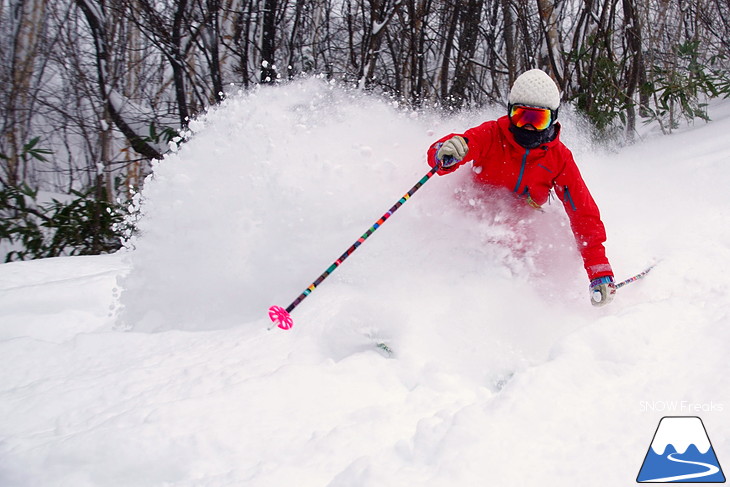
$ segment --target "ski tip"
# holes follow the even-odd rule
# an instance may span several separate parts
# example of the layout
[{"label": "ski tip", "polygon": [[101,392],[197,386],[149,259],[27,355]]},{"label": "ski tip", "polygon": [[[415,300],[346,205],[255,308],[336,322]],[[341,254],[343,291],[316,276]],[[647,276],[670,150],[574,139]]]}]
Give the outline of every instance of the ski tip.
[{"label": "ski tip", "polygon": [[393,358],[394,354],[394,351],[390,346],[383,342],[378,342],[375,346],[378,351],[384,356],[387,358]]},{"label": "ski tip", "polygon": [[293,320],[288,312],[283,308],[279,306],[274,305],[269,308],[268,313],[269,317],[274,325],[279,328],[283,330],[290,330],[293,326]]}]

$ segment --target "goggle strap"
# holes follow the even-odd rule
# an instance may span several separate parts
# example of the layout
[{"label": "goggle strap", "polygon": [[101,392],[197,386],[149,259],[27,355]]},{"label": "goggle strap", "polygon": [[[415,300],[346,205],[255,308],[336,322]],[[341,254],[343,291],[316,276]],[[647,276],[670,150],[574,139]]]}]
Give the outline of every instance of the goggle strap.
[{"label": "goggle strap", "polygon": [[[559,111],[559,107],[556,109],[545,108],[552,112],[552,119],[553,121],[557,120]],[[510,113],[514,105],[520,105],[522,104],[515,104],[509,103],[508,106],[508,114]],[[528,105],[521,105],[523,106],[527,106]]]}]

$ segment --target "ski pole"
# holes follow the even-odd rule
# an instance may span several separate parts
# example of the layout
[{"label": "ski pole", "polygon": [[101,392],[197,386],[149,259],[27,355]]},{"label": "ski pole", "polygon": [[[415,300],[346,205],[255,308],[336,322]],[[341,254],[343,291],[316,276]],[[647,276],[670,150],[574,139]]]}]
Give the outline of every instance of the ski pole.
[{"label": "ski pole", "polygon": [[626,285],[627,284],[634,282],[644,277],[654,268],[656,264],[654,264],[638,274],[623,281],[615,285],[616,289],[618,289]]},{"label": "ski pole", "polygon": [[307,288],[288,306],[285,309],[279,306],[274,305],[269,308],[269,317],[273,324],[269,329],[273,328],[274,325],[281,329],[288,330],[294,325],[290,313],[310,294],[348,257],[371,235],[420,188],[424,184],[440,169],[442,163],[438,163],[424,176],[383,215],[355,242],[336,260]]}]

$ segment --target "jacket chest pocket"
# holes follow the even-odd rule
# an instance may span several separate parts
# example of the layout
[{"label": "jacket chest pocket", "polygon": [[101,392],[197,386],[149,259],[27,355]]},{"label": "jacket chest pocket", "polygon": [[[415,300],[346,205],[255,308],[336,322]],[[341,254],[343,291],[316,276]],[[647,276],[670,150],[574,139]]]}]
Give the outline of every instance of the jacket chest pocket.
[{"label": "jacket chest pocket", "polygon": [[549,161],[543,161],[539,160],[537,161],[527,162],[522,178],[519,182],[519,187],[515,186],[515,193],[523,197],[528,197],[540,206],[547,202],[554,179],[557,175],[555,171],[549,167]]}]

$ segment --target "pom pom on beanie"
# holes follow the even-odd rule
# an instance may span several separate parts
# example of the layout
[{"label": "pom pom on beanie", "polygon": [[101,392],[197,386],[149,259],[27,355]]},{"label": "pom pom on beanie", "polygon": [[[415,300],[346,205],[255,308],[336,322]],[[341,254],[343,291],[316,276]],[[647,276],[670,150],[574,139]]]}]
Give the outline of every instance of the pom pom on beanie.
[{"label": "pom pom on beanie", "polygon": [[521,74],[515,81],[511,89],[508,100],[510,104],[521,104],[533,106],[549,108],[553,110],[557,110],[560,104],[560,94],[557,86],[550,76],[540,69],[532,69]]}]

